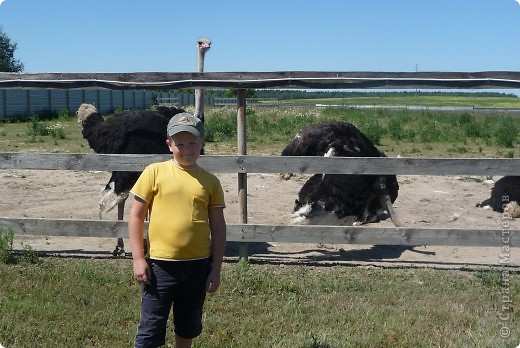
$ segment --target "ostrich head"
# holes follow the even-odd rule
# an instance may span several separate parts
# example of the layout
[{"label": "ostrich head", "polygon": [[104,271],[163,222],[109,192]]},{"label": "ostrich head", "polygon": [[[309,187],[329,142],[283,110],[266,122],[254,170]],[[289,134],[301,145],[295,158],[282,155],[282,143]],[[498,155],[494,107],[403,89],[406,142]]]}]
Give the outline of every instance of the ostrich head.
[{"label": "ostrich head", "polygon": [[78,122],[82,127],[90,115],[99,113],[95,106],[91,104],[84,103],[82,104],[81,104],[76,113],[78,118]]},{"label": "ostrich head", "polygon": [[516,201],[510,201],[506,206],[504,210],[504,213],[509,214],[509,217],[514,218],[520,218],[520,206],[518,202]]},{"label": "ostrich head", "polygon": [[203,72],[204,70],[204,57],[205,53],[209,50],[211,45],[211,41],[209,38],[205,37],[201,37],[197,39],[198,54],[198,58],[197,65],[198,63],[197,70],[199,72]]},{"label": "ostrich head", "polygon": [[209,49],[211,45],[211,41],[209,38],[205,37],[199,37],[197,41],[198,46],[197,46],[200,51],[204,53]]}]

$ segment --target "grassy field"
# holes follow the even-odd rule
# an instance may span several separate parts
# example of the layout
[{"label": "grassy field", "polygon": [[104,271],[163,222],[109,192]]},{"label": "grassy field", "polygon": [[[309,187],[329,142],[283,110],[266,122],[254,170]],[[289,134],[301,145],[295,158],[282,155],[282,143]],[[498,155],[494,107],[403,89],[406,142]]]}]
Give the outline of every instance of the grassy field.
[{"label": "grassy field", "polygon": [[[357,109],[271,108],[247,108],[247,120],[248,154],[278,155],[300,128],[309,124],[337,120],[353,123],[383,151],[389,156],[440,157],[488,157],[511,158],[520,156],[520,115],[499,112],[493,113],[445,112],[375,109],[367,110]],[[82,138],[80,127],[73,116],[63,116],[53,120],[40,121],[36,116],[27,122],[0,123],[0,152],[13,152],[26,151],[74,153],[91,153],[88,143]],[[208,154],[237,154],[236,110],[232,108],[210,108],[206,113],[206,148]]]},{"label": "grassy field", "polygon": [[[520,339],[518,330],[519,312],[516,306],[520,300],[520,275],[510,275],[506,289],[499,269],[469,272],[425,269],[393,269],[339,266],[255,264],[241,262],[224,264],[221,290],[207,299],[203,335],[195,340],[194,347],[277,347],[282,348],[381,347],[516,347]],[[8,347],[131,347],[139,317],[139,286],[133,281],[130,259],[70,259],[40,258],[40,264],[0,265],[0,343]],[[513,330],[510,337],[501,339],[500,330],[505,326]],[[503,290],[508,289],[511,304],[504,302]],[[172,347],[173,337],[169,329],[168,347]],[[509,315],[508,320],[501,320],[498,315]],[[504,313],[502,305],[508,305]]]},{"label": "grassy field", "polygon": [[[313,265],[225,263],[223,271],[222,289],[207,300],[203,335],[195,341],[194,347],[292,347],[307,348],[360,347],[516,347],[520,341],[518,304],[520,300],[520,274],[510,274],[503,269],[489,269],[470,272],[428,269],[409,269]],[[7,348],[20,347],[131,347],[139,315],[139,288],[132,278],[131,260],[127,259],[91,259],[36,257],[28,251],[25,258],[0,263],[0,343]],[[410,111],[296,108],[248,108],[248,154],[278,155],[299,128],[307,124],[335,120],[351,121],[390,156],[401,155],[428,157],[520,157],[520,118],[503,113],[492,114],[450,113]],[[31,151],[69,153],[92,153],[74,117],[63,116],[46,122],[35,118],[27,122],[0,123],[0,152]],[[236,110],[223,108],[207,110],[207,154],[236,154]],[[0,256],[11,254],[4,235],[0,239]],[[512,329],[509,337],[501,338],[502,327]],[[168,341],[171,348],[173,338],[170,333]]]},{"label": "grassy field", "polygon": [[[412,97],[409,94],[390,93],[386,94],[376,94],[373,96],[368,95],[339,98],[306,99],[292,100],[279,100],[278,103],[282,104],[288,104],[309,105],[322,104],[329,105],[333,104],[340,105],[390,105],[394,106],[399,105],[444,106],[462,106],[480,108],[520,108],[520,98],[512,96],[475,96],[451,95],[448,93],[442,93],[438,95],[430,95],[418,94]],[[269,101],[264,102],[269,103]]]}]

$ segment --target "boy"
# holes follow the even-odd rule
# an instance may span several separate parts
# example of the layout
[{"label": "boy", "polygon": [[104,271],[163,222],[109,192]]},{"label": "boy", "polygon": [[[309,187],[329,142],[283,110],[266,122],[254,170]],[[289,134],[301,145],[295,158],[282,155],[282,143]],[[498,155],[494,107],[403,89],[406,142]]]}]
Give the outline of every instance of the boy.
[{"label": "boy", "polygon": [[[166,327],[169,314],[173,304],[175,340],[177,348],[191,347],[192,340],[202,332],[202,312],[206,292],[213,293],[218,289],[226,239],[226,225],[223,212],[225,206],[223,190],[217,177],[197,165],[203,143],[204,130],[201,120],[188,113],[179,113],[168,122],[166,143],[173,155],[173,160],[151,164],[145,169],[130,192],[135,196],[129,219],[129,235],[132,247],[133,267],[134,276],[142,288],[141,317],[135,342],[135,347],[158,347],[165,344]],[[148,236],[148,250],[149,258],[145,258],[143,247],[144,221],[149,209],[150,213]]]}]

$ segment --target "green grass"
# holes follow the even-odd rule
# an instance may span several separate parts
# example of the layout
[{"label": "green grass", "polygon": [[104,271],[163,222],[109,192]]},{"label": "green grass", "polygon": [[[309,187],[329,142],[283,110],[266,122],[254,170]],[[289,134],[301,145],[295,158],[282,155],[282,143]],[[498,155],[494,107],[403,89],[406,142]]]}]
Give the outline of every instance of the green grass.
[{"label": "green grass", "polygon": [[14,231],[11,229],[5,229],[0,225],[0,264],[10,264],[33,263],[38,263],[39,259],[37,254],[31,247],[27,245],[23,246],[21,253],[13,248],[14,236]]},{"label": "green grass", "polygon": [[[309,124],[338,120],[353,123],[388,156],[445,157],[502,157],[512,158],[520,156],[520,117],[498,112],[482,113],[425,111],[378,109],[361,109],[271,108],[259,107],[247,109],[247,148],[249,154],[259,154],[278,155],[299,129]],[[93,153],[87,142],[81,135],[81,129],[74,117],[62,115],[57,119],[41,120],[35,115],[27,122],[0,123],[0,152],[11,152],[30,151],[62,153]],[[237,145],[236,109],[232,108],[209,108],[206,112],[206,154],[237,154]]]},{"label": "green grass", "polygon": [[[465,151],[455,151],[460,157],[495,157],[514,156],[519,154],[520,132],[520,118],[504,114],[485,114],[462,112],[448,112],[393,110],[330,109],[318,110],[314,108],[250,108],[247,115],[247,126],[248,148],[254,153],[261,152],[269,154],[278,155],[286,144],[291,140],[299,129],[309,124],[337,120],[351,122],[388,155],[410,155],[428,157],[453,157],[448,148],[465,148]],[[225,144],[232,148],[236,142],[236,110],[229,108],[210,110],[207,114],[208,154],[214,146],[220,152]],[[425,151],[410,153],[408,149],[412,147],[417,148],[417,144],[424,144]]]},{"label": "green grass", "polygon": [[[367,94],[358,96],[353,96],[342,98],[326,98],[304,99],[292,99],[276,101],[282,105],[286,104],[291,105],[304,105],[315,106],[316,104],[335,105],[374,105],[397,106],[407,105],[436,106],[459,106],[481,108],[520,108],[520,98],[511,96],[480,96],[475,94],[471,95],[451,95],[448,93],[442,93],[438,95],[421,95],[420,93],[416,95],[393,93],[375,94],[371,96]],[[269,101],[264,102],[269,103]]]},{"label": "green grass", "polygon": [[0,152],[39,152],[62,153],[88,153],[92,152],[85,139],[82,138],[81,129],[77,122],[76,117],[61,114],[58,118],[52,119],[44,119],[35,114],[28,121],[9,121],[0,123]]},{"label": "green grass", "polygon": [[[194,347],[414,347],[515,347],[520,340],[519,323],[520,316],[516,306],[520,301],[520,275],[511,275],[507,286],[512,302],[509,321],[504,322],[497,318],[503,304],[501,294],[505,290],[499,269],[469,272],[427,269],[393,269],[335,266],[285,265],[240,263],[224,263],[222,285],[219,292],[207,298],[203,334],[195,340]],[[131,261],[127,259],[104,260],[43,258],[39,265],[0,265],[0,343],[7,347],[131,347],[139,317],[140,287],[133,281]],[[505,324],[513,330],[508,340],[500,338],[499,330]],[[167,347],[172,347],[173,336],[170,328]]]}]

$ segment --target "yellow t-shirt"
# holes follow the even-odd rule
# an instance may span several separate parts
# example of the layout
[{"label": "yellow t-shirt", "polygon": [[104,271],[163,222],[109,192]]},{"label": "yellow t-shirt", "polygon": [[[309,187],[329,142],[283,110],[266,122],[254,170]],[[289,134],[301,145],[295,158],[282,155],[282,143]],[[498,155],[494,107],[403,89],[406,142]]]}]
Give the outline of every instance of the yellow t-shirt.
[{"label": "yellow t-shirt", "polygon": [[225,207],[224,195],[220,182],[216,176],[199,167],[192,169],[184,169],[175,165],[172,160],[156,163],[147,166],[130,192],[150,203],[150,217],[148,233],[149,254],[151,258],[166,260],[183,260],[198,259],[208,257],[211,252],[211,246],[208,207]]}]

